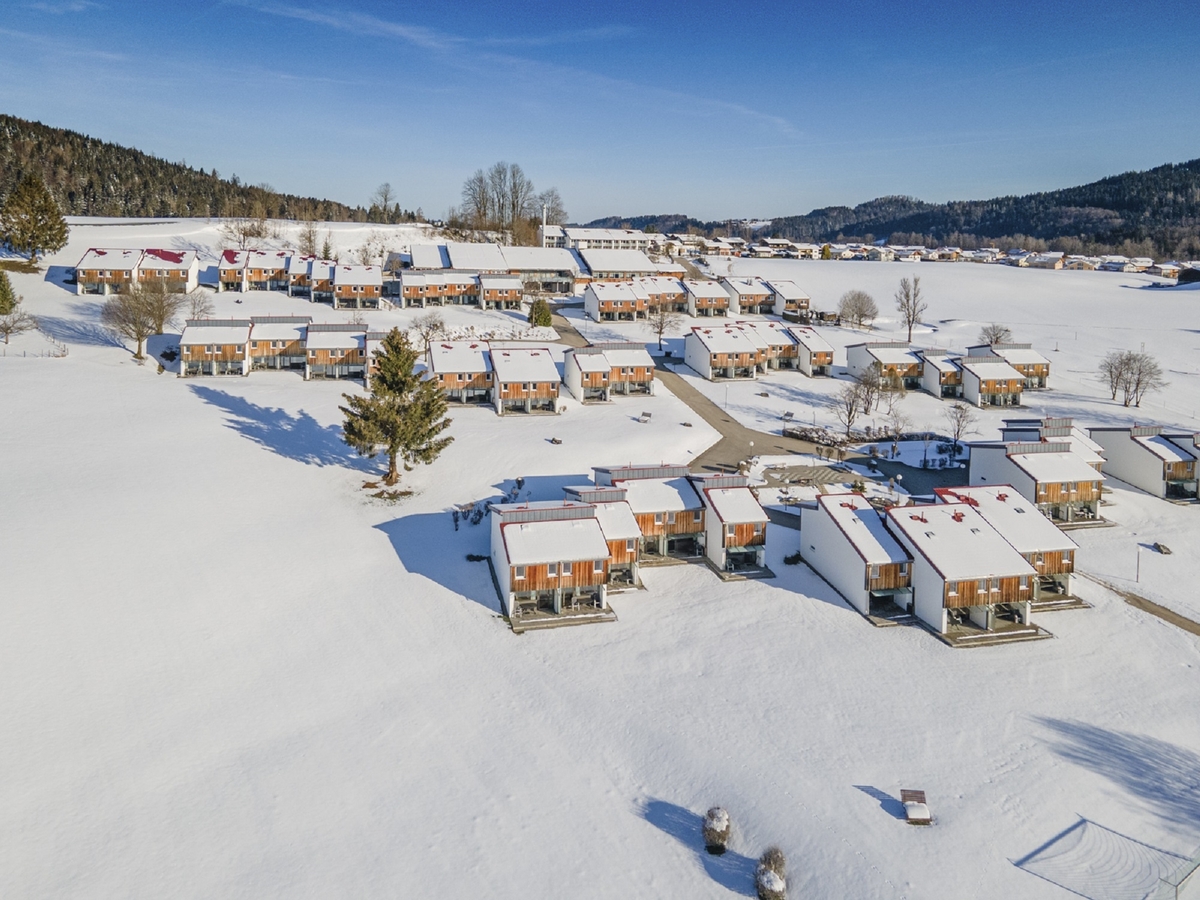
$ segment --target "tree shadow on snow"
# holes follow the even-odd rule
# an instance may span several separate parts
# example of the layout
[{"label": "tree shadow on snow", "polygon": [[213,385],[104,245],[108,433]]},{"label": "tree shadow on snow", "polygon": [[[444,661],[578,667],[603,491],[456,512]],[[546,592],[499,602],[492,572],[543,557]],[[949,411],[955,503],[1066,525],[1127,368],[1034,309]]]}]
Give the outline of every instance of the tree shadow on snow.
[{"label": "tree shadow on snow", "polygon": [[1116,731],[1081,722],[1037,716],[1036,721],[1052,733],[1050,748],[1064,759],[1104,776],[1143,802],[1161,818],[1194,836],[1200,832],[1200,753],[1145,735]]},{"label": "tree shadow on snow", "polygon": [[653,799],[646,802],[641,810],[642,818],[678,841],[694,853],[711,879],[732,892],[746,896],[755,896],[754,881],[756,860],[730,849],[720,856],[710,855],[705,849],[702,834],[703,817],[681,806],[662,800]]},{"label": "tree shadow on snow", "polygon": [[902,820],[907,819],[904,807],[900,800],[872,786],[862,785],[853,785],[856,789],[866,794],[879,802],[880,808],[894,818]]},{"label": "tree shadow on snow", "polygon": [[456,532],[451,510],[440,513],[420,514],[396,519],[374,526],[388,537],[396,554],[407,572],[423,576],[452,592],[478,603],[494,613],[500,614],[499,601],[488,561],[467,561],[466,554],[488,555],[490,542],[490,518],[485,516],[479,524],[473,525],[461,518]]},{"label": "tree shadow on snow", "polygon": [[99,324],[101,302],[78,302],[70,305],[67,310],[72,314],[71,318],[41,315],[37,316],[40,329],[50,337],[62,343],[70,343],[82,345],[116,347],[124,348],[123,342],[110,331]]},{"label": "tree shadow on snow", "polygon": [[338,466],[373,473],[380,471],[378,462],[361,457],[343,442],[341,428],[335,425],[323,426],[302,410],[295,416],[284,410],[260,406],[240,397],[207,386],[189,385],[192,392],[199,398],[225,412],[228,426],[250,440],[283,457],[307,464],[321,466]]}]

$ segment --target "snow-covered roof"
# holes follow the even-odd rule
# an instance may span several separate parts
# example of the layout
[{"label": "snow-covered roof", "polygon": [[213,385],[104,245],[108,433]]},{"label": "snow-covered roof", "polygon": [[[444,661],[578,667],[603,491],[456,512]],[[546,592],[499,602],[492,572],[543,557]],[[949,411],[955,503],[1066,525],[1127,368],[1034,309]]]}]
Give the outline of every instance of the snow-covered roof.
[{"label": "snow-covered roof", "polygon": [[486,290],[516,290],[520,291],[524,285],[519,276],[511,275],[485,274],[479,276],[479,281],[481,289]]},{"label": "snow-covered roof", "polygon": [[803,346],[813,353],[824,352],[833,353],[833,347],[818,332],[811,328],[799,327],[792,327],[790,330],[794,338]]},{"label": "snow-covered roof", "polygon": [[619,485],[627,491],[627,502],[635,514],[665,512],[674,512],[702,509],[703,505],[691,482],[685,477],[664,479],[642,479],[618,480]]},{"label": "snow-covered roof", "polygon": [[421,244],[413,243],[410,248],[411,267],[415,269],[436,269],[449,268],[451,264],[445,247],[437,244]]},{"label": "snow-covered roof", "polygon": [[288,251],[277,251],[249,250],[247,254],[246,267],[254,269],[265,269],[269,270],[286,269],[289,255]]},{"label": "snow-covered roof", "polygon": [[658,271],[656,266],[641,250],[627,249],[583,249],[578,252],[591,273],[608,272],[655,273]]},{"label": "snow-covered roof", "polygon": [[1011,454],[1007,457],[1023,471],[1030,475],[1038,483],[1053,483],[1103,481],[1104,477],[1077,454],[1069,452],[1018,453]]},{"label": "snow-covered roof", "polygon": [[318,260],[314,259],[310,265],[310,277],[313,282],[328,281],[332,279],[333,275],[333,270],[338,263],[328,260]]},{"label": "snow-covered roof", "polygon": [[575,227],[565,227],[562,232],[571,240],[628,240],[649,241],[651,237],[641,230]]},{"label": "snow-covered roof", "polygon": [[930,366],[938,372],[957,372],[960,368],[957,358],[941,353],[920,354],[926,365]]},{"label": "snow-covered roof", "polygon": [[112,249],[92,248],[87,251],[77,265],[76,269],[131,269],[138,265],[142,257],[142,251],[130,249]]},{"label": "snow-covered roof", "polygon": [[497,381],[501,383],[516,382],[556,382],[560,381],[557,367],[548,348],[530,348],[526,349],[493,349],[491,355]]},{"label": "snow-covered roof", "polygon": [[711,505],[721,521],[726,524],[738,524],[767,522],[767,516],[752,491],[747,487],[732,487],[730,488],[709,488],[704,490]]},{"label": "snow-covered roof", "polygon": [[145,249],[140,265],[144,267],[165,270],[184,270],[189,269],[198,262],[198,256],[195,250],[187,250]]},{"label": "snow-covered roof", "polygon": [[338,264],[334,272],[333,278],[336,285],[368,285],[382,286],[382,269],[377,266],[351,265],[344,265]]},{"label": "snow-covered roof", "polygon": [[452,267],[458,269],[471,269],[494,272],[505,272],[509,268],[498,245],[489,243],[450,242],[445,247]]},{"label": "snow-covered roof", "polygon": [[309,327],[306,334],[306,348],[311,349],[353,349],[365,346],[366,327],[354,330],[334,328],[327,330],[318,324]]},{"label": "snow-covered roof", "polygon": [[633,284],[649,294],[676,294],[680,295],[684,293],[683,285],[679,279],[663,276],[648,276],[634,279]]},{"label": "snow-covered roof", "polygon": [[746,321],[737,323],[738,327],[750,330],[770,346],[791,346],[797,343],[789,328],[777,321]]},{"label": "snow-covered roof", "polygon": [[306,256],[294,255],[289,258],[287,269],[288,274],[296,276],[309,274],[312,265],[315,260],[314,256]]},{"label": "snow-covered roof", "polygon": [[188,320],[180,339],[180,345],[233,344],[244,344],[249,340],[252,323],[246,320],[228,320],[215,319],[211,320]]},{"label": "snow-covered roof", "polygon": [[428,357],[431,371],[436,374],[447,373],[490,373],[492,369],[488,343],[481,341],[464,341],[442,342],[438,341],[430,345]]},{"label": "snow-covered roof", "polygon": [[500,526],[509,565],[534,565],[547,563],[605,559],[609,558],[609,550],[598,519],[592,518],[507,523]]},{"label": "snow-covered roof", "polygon": [[881,364],[886,365],[908,366],[920,363],[921,360],[913,350],[904,348],[883,346],[875,346],[868,344],[866,346],[867,352]]},{"label": "snow-covered roof", "polygon": [[754,332],[737,327],[711,328],[696,326],[685,336],[699,341],[709,353],[723,353],[728,354],[755,353],[767,347],[766,342]]},{"label": "snow-covered roof", "polygon": [[909,556],[887,529],[880,514],[860,495],[852,493],[819,495],[817,501],[822,511],[830,517],[868,565],[877,565],[908,562]]},{"label": "snow-covered roof", "polygon": [[222,251],[219,263],[219,269],[231,269],[236,270],[245,268],[248,259],[251,251],[246,250],[226,249]]},{"label": "snow-covered roof", "polygon": [[792,281],[788,280],[769,280],[764,282],[770,289],[775,294],[781,297],[785,300],[807,300],[811,299],[808,294]]},{"label": "snow-covered roof", "polygon": [[654,368],[654,361],[644,345],[638,344],[631,344],[624,346],[607,346],[603,348],[604,355],[612,367],[639,367]]},{"label": "snow-covered roof", "polygon": [[1010,364],[1031,365],[1048,365],[1050,360],[1032,348],[1013,348],[996,347],[993,351]]},{"label": "snow-covered roof", "polygon": [[1133,440],[1145,447],[1156,456],[1168,462],[1185,462],[1197,459],[1196,455],[1189,452],[1160,434],[1160,435],[1134,437]]},{"label": "snow-covered roof", "polygon": [[571,363],[584,373],[608,373],[612,367],[605,353],[577,353],[567,350],[563,358],[570,357]]},{"label": "snow-covered roof", "polygon": [[[252,317],[253,325],[251,335],[252,340],[294,341],[304,336],[307,327],[311,322],[310,317]],[[292,321],[276,321],[279,319],[289,319]]]},{"label": "snow-covered roof", "polygon": [[772,291],[764,282],[756,278],[725,278],[722,282],[726,288],[739,296],[762,296],[769,295]]},{"label": "snow-covered roof", "polygon": [[633,284],[628,282],[592,282],[587,289],[592,292],[600,302],[622,302],[635,303],[639,298],[639,294],[635,290]]},{"label": "snow-covered roof", "polygon": [[545,271],[580,273],[579,259],[566,248],[555,248],[503,246],[500,250],[507,269],[526,272]]},{"label": "snow-covered roof", "polygon": [[992,577],[1008,577],[1020,575],[1036,575],[1034,568],[1017,550],[970,505],[963,503],[897,507],[887,511],[891,525],[904,535],[918,552],[948,581],[973,580]]},{"label": "snow-covered roof", "polygon": [[939,489],[935,490],[940,500],[951,503],[964,502],[971,506],[1021,554],[1073,550],[1078,546],[1049,519],[1038,511],[1035,505],[1019,494],[1013,487],[1006,485],[981,485]]},{"label": "snow-covered roof", "polygon": [[989,380],[1023,380],[1023,375],[1002,359],[987,359],[976,357],[965,357],[958,360],[961,368],[977,377],[980,381]]},{"label": "snow-covered roof", "polygon": [[631,508],[626,501],[596,503],[596,516],[606,541],[635,539],[641,537],[641,531],[634,516]]},{"label": "snow-covered roof", "polygon": [[718,299],[729,300],[730,296],[727,290],[718,282],[709,280],[685,279],[682,283],[687,293],[699,299]]}]

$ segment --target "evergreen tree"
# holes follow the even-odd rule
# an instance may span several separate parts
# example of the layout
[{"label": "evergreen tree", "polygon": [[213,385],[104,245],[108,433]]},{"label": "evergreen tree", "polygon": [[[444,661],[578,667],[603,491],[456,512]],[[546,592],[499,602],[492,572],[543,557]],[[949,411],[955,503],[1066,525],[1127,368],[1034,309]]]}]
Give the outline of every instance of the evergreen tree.
[{"label": "evergreen tree", "polygon": [[14,311],[19,301],[13,289],[7,272],[0,270],[0,315],[6,315]]},{"label": "evergreen tree", "polygon": [[549,305],[543,297],[538,297],[532,302],[528,316],[528,320],[531,325],[535,327],[548,327],[552,326],[552,313]]},{"label": "evergreen tree", "polygon": [[388,471],[383,483],[391,486],[399,480],[398,463],[402,461],[407,472],[417,463],[431,464],[454,439],[450,436],[442,436],[452,421],[446,417],[447,402],[436,382],[415,371],[418,354],[405,333],[393,327],[374,354],[378,370],[371,378],[369,394],[365,396],[344,394],[347,405],[340,408],[345,416],[343,428],[345,442],[361,455],[372,459],[382,451],[388,454]]},{"label": "evergreen tree", "polygon": [[0,234],[16,251],[28,253],[35,264],[40,253],[57,251],[67,244],[68,227],[57,204],[40,178],[31,174],[26,176],[8,197],[0,214]]}]

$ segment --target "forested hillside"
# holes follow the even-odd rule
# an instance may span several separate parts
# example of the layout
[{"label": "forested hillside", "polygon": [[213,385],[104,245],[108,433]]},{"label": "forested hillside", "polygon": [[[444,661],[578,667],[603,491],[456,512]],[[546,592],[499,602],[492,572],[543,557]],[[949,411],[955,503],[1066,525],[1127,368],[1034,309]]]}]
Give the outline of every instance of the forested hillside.
[{"label": "forested hillside", "polygon": [[340,221],[367,221],[371,211],[329,200],[278,193],[267,186],[251,186],[218,176],[217,172],[165,161],[148,154],[73,132],[0,114],[0,205],[26,174],[32,172],[40,175],[66,215],[107,216],[243,216]]}]

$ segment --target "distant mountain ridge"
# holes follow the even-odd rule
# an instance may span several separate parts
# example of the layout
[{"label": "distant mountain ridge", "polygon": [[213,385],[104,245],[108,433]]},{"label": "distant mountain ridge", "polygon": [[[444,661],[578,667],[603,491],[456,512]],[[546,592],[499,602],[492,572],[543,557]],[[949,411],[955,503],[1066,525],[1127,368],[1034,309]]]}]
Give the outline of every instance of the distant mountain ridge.
[{"label": "distant mountain ridge", "polygon": [[[887,239],[899,243],[949,243],[964,247],[1005,240],[1018,244],[1040,244],[1067,251],[1140,250],[1146,255],[1200,257],[1200,158],[1138,172],[1128,172],[1080,186],[1019,196],[933,204],[903,196],[881,197],[853,207],[838,206],[812,210],[809,214],[774,218],[767,227],[754,230],[753,234],[812,242]],[[693,228],[707,234],[748,232],[735,222],[701,222],[681,214],[665,216],[607,217],[591,223],[598,227],[652,227],[660,231],[678,231]]]}]

